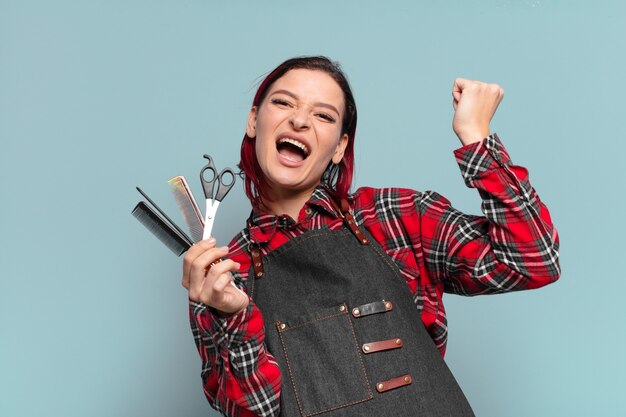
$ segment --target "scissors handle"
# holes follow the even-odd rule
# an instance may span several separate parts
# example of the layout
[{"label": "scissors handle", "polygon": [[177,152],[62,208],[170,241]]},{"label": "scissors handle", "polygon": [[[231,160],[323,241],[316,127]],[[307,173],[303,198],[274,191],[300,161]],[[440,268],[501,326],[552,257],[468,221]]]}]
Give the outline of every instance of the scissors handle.
[{"label": "scissors handle", "polygon": [[[214,199],[221,202],[223,199],[233,187],[235,183],[235,174],[232,169],[227,167],[222,170],[218,176],[218,187],[217,191],[214,196]],[[230,174],[230,180],[227,178]],[[225,176],[227,177],[225,182]]]},{"label": "scissors handle", "polygon": [[[205,154],[202,156],[207,159],[208,163],[204,166],[200,172],[200,178],[206,199],[221,201],[234,185],[235,181],[235,174],[233,170],[229,168],[224,168],[218,175],[218,173],[211,155]],[[207,179],[205,175],[209,170],[210,172],[211,178]],[[230,180],[223,177],[230,175]],[[217,191],[215,188],[217,182]]]},{"label": "scissors handle", "polygon": [[[213,198],[213,191],[215,182],[218,178],[218,174],[213,160],[211,156],[207,154],[204,154],[203,157],[207,159],[208,163],[201,169],[200,174],[200,179],[203,189],[205,196],[208,200]],[[205,175],[208,170],[211,175],[211,179],[207,179]]]}]

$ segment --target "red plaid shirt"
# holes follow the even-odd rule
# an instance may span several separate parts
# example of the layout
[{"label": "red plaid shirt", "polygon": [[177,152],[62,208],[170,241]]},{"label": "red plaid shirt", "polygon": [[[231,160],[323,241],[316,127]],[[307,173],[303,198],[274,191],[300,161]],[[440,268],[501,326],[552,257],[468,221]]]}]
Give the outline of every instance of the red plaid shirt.
[{"label": "red plaid shirt", "polygon": [[[447,324],[442,298],[444,292],[468,295],[499,293],[540,287],[556,280],[560,273],[558,258],[559,239],[547,209],[529,183],[527,169],[512,164],[498,137],[494,133],[483,141],[458,148],[454,153],[467,186],[477,188],[482,198],[483,217],[464,214],[453,208],[448,200],[433,191],[422,192],[406,189],[388,188],[382,189],[360,188],[349,199],[358,226],[366,229],[398,265],[413,296],[424,325],[442,355],[446,352]],[[265,349],[262,314],[252,299],[247,309],[227,319],[218,318],[206,305],[190,302],[191,327],[202,362],[202,377],[205,394],[212,406],[227,416],[277,416],[280,410],[281,373],[271,353]],[[335,230],[342,227],[342,219],[330,203],[329,195],[319,187],[301,210],[297,221],[289,217],[253,213],[250,233],[255,241],[268,241],[260,248],[265,255],[291,239],[308,231],[325,227]],[[231,258],[241,264],[240,272],[234,275],[236,285],[243,289],[252,261],[246,248],[252,237],[244,229],[229,244]]]}]

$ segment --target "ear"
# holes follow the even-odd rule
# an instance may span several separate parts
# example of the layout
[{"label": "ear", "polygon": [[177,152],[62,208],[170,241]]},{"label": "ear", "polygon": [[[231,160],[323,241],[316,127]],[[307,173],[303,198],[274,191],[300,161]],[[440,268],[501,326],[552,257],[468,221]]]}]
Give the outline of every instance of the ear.
[{"label": "ear", "polygon": [[257,114],[258,108],[255,106],[253,106],[250,111],[246,127],[246,132],[247,136],[251,138],[255,138],[256,136],[256,128]]},{"label": "ear", "polygon": [[332,158],[332,162],[335,164],[339,164],[341,161],[344,155],[345,150],[347,146],[349,137],[347,133],[344,133],[339,140],[337,147],[334,154]]}]

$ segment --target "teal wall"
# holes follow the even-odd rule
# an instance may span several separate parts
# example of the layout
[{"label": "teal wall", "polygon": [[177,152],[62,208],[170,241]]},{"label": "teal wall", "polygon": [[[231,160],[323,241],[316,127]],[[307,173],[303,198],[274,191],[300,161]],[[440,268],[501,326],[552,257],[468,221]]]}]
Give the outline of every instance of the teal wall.
[{"label": "teal wall", "polygon": [[[207,152],[222,166],[235,164],[256,79],[285,58],[303,54],[325,54],[340,61],[350,77],[359,107],[356,185],[401,186],[439,191],[465,212],[479,213],[479,196],[465,187],[451,152],[460,145],[452,130],[451,86],[457,75],[501,84],[507,93],[493,122],[515,163],[529,167],[533,184],[548,205],[562,240],[562,279],[556,284],[538,291],[490,297],[445,297],[451,326],[447,360],[479,416],[623,416],[626,409],[624,393],[625,357],[624,202],[626,7],[623,3],[554,0],[520,1],[253,1],[223,2],[179,0],[71,1],[0,0],[0,416],[216,416],[204,400],[199,377],[200,365],[188,326],[185,290],[180,286],[181,262],[129,215],[139,196],[133,188],[139,184],[171,213],[177,213],[165,181],[178,173],[189,177],[198,196],[197,173]],[[241,226],[250,209],[240,187],[223,204],[214,233],[224,244]]]}]

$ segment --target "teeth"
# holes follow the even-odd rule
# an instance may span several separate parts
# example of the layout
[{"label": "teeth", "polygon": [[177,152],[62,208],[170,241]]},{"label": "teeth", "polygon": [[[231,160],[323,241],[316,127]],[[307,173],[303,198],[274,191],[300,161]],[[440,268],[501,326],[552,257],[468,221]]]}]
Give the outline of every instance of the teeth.
[{"label": "teeth", "polygon": [[299,148],[303,151],[305,155],[309,156],[309,151],[307,146],[304,144],[294,139],[290,138],[281,138],[278,143],[281,144],[286,142],[298,147]]}]

